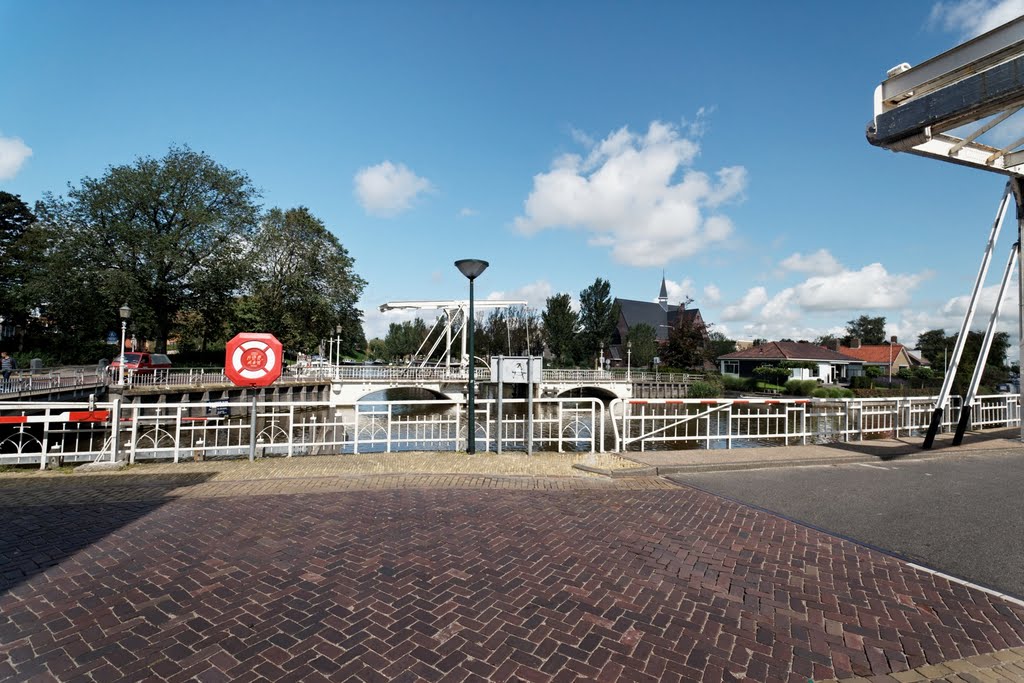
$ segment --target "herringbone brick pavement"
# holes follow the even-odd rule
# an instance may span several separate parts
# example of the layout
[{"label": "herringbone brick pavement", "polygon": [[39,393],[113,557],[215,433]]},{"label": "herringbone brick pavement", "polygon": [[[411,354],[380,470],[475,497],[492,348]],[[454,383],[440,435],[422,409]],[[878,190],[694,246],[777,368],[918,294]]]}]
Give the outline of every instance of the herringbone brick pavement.
[{"label": "herringbone brick pavement", "polygon": [[800,681],[851,676],[879,676],[1024,645],[1024,607],[919,571],[889,556],[694,489],[511,490],[499,488],[399,488],[253,496],[173,497],[0,508],[0,680],[125,680],[604,681]]}]

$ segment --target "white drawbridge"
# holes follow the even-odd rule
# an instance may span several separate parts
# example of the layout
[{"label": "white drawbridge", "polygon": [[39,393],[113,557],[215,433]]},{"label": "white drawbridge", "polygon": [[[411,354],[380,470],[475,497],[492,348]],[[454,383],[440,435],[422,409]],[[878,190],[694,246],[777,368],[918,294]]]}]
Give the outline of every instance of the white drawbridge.
[{"label": "white drawbridge", "polygon": [[[456,366],[463,368],[468,366],[466,323],[469,315],[469,300],[402,301],[388,302],[380,306],[380,311],[397,310],[436,310],[441,311],[433,326],[417,351],[414,357],[422,357],[418,367],[426,367],[430,364],[448,369],[453,365],[452,358],[453,337],[458,335],[461,352]],[[493,309],[525,306],[528,302],[520,300],[474,300],[474,306],[478,309]],[[441,354],[435,358],[435,354],[441,349]]]}]

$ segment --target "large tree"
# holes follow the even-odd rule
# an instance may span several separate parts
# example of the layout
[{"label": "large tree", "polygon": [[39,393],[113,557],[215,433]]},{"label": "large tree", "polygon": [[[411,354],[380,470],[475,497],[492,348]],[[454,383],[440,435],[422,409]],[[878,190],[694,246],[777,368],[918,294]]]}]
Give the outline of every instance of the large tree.
[{"label": "large tree", "polygon": [[[930,361],[933,369],[944,372],[946,363],[950,360],[959,334],[947,336],[944,330],[937,329],[925,332],[919,335],[917,343],[922,355]],[[1008,334],[1004,332],[995,332],[985,365],[993,367],[993,373],[1000,371],[1007,363],[1007,356],[1010,343]],[[964,347],[960,363],[961,373],[965,367],[976,366],[985,334],[980,331],[969,331]]]},{"label": "large tree", "polygon": [[730,339],[723,333],[719,331],[713,331],[708,334],[708,339],[706,347],[706,356],[707,360],[717,363],[717,357],[736,351],[736,342]]},{"label": "large tree", "polygon": [[933,329],[920,334],[917,341],[917,347],[925,358],[931,363],[932,368],[944,372],[945,366],[949,352],[953,350],[952,338],[948,337],[943,329]]},{"label": "large tree", "polygon": [[312,351],[322,339],[340,338],[341,353],[351,354],[364,348],[365,343],[360,312],[355,306],[366,282],[354,272],[354,262],[336,236],[304,206],[285,211],[278,208],[271,209],[263,218],[252,242],[251,257],[253,267],[246,305],[250,318],[247,331],[261,331],[274,333],[286,348],[305,351]]},{"label": "large tree", "polygon": [[[157,351],[163,351],[179,312],[207,301],[224,302],[238,290],[248,272],[249,246],[256,226],[258,193],[244,173],[226,168],[205,154],[186,147],[172,147],[163,158],[139,157],[134,163],[109,168],[101,178],[87,177],[69,191],[67,200],[47,196],[43,203],[50,234],[47,241],[61,255],[48,266],[50,278],[68,274],[59,268],[70,267],[79,272],[70,278],[74,284],[87,286],[88,296],[113,314],[95,324],[97,331],[114,325],[117,306],[127,302],[133,311],[133,323],[140,337],[155,338]],[[82,299],[84,292],[50,287],[48,303],[67,309],[70,302],[57,299]],[[53,246],[54,238],[64,242]]]},{"label": "large tree", "polygon": [[25,269],[31,257],[27,249],[25,237],[27,232],[36,219],[29,207],[23,202],[20,196],[0,191],[0,314],[6,323],[25,324],[27,316],[27,306],[23,296],[23,287],[26,275]]},{"label": "large tree", "polygon": [[579,324],[582,329],[579,340],[584,356],[597,353],[599,347],[609,347],[618,321],[619,311],[611,296],[609,281],[597,277],[593,284],[583,290],[580,294]]},{"label": "large tree", "polygon": [[873,345],[877,345],[885,343],[885,326],[886,318],[883,316],[873,317],[866,315],[862,315],[855,320],[848,321],[847,326],[847,335],[844,339],[844,344],[848,346],[853,339],[859,339],[862,344]]},{"label": "large tree", "polygon": [[570,295],[562,292],[546,299],[546,309],[542,314],[544,342],[557,363],[563,365],[575,363],[578,346],[576,337],[579,325],[578,315],[572,308]]},{"label": "large tree", "polygon": [[670,367],[702,369],[707,352],[707,341],[708,337],[705,325],[697,320],[696,316],[690,316],[680,315],[678,321],[669,332],[668,340],[660,354],[662,364]]},{"label": "large tree", "polygon": [[385,340],[383,352],[389,360],[402,360],[411,359],[417,352],[429,333],[429,329],[424,321],[418,317],[413,321],[405,321],[401,323],[391,323]]},{"label": "large tree", "polygon": [[639,323],[631,326],[627,334],[627,342],[630,346],[628,363],[634,368],[648,367],[658,352],[658,347],[655,327],[645,323]]}]

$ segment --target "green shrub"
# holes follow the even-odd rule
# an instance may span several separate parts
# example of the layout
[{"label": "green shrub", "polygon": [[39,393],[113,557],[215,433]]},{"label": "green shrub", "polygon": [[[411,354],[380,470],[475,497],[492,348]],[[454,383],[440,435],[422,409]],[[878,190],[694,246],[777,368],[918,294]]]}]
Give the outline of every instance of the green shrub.
[{"label": "green shrub", "polygon": [[838,399],[839,398],[853,398],[854,394],[851,390],[837,387],[819,387],[813,391],[811,395],[816,398]]},{"label": "green shrub", "polygon": [[723,375],[722,378],[724,389],[732,391],[744,391],[751,388],[751,380],[748,378],[742,378],[731,375]]},{"label": "green shrub", "polygon": [[713,398],[721,396],[721,386],[713,382],[701,381],[695,381],[688,386],[687,395],[688,398]]},{"label": "green shrub", "polygon": [[795,396],[810,396],[814,390],[820,386],[817,380],[789,380],[785,385],[785,394]]}]

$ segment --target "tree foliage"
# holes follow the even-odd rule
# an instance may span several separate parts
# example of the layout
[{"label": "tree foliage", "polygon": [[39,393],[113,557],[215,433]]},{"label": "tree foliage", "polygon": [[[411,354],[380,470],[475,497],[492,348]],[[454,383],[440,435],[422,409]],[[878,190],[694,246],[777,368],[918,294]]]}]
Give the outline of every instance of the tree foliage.
[{"label": "tree foliage", "polygon": [[708,338],[706,346],[706,352],[707,360],[714,362],[721,356],[736,351],[736,342],[730,339],[723,333],[719,331],[713,331],[708,334]]},{"label": "tree foliage", "polygon": [[[947,336],[944,330],[936,329],[925,332],[918,336],[917,347],[925,358],[931,362],[933,369],[945,372],[944,363],[951,359],[957,339],[958,334]],[[1008,334],[1004,332],[996,332],[993,337],[986,365],[1000,370],[1007,365],[1007,356],[1010,343]],[[974,366],[977,362],[984,339],[984,333],[980,331],[970,331],[965,342],[960,364],[961,369],[966,365]]]},{"label": "tree foliage", "polygon": [[352,354],[365,346],[360,312],[354,306],[366,282],[355,273],[353,260],[334,234],[304,206],[283,211],[275,207],[264,216],[254,237],[251,250],[253,267],[246,304],[245,325],[237,325],[235,331],[271,332],[288,348],[312,350],[322,338],[340,338],[342,354]]},{"label": "tree foliage", "polygon": [[649,367],[653,359],[658,353],[658,346],[656,336],[656,329],[647,323],[638,323],[630,328],[627,335],[627,342],[632,344],[631,349],[630,365],[635,368]]},{"label": "tree foliage", "polygon": [[23,202],[20,196],[0,191],[0,314],[6,322],[26,323],[28,317],[27,302],[20,296],[26,275],[26,267],[30,260],[25,237],[27,232],[36,219],[29,207]]},{"label": "tree foliage", "polygon": [[520,356],[539,353],[541,345],[540,330],[540,322],[537,313],[523,306],[518,306],[505,309],[493,309],[476,329],[475,336],[476,354],[481,357],[501,355]]},{"label": "tree foliage", "polygon": [[386,359],[394,361],[403,360],[411,360],[420,348],[429,333],[429,329],[424,321],[418,317],[413,321],[405,321],[401,323],[391,323],[383,345],[383,352]]},{"label": "tree foliage", "polygon": [[707,344],[708,336],[705,325],[697,320],[696,316],[690,316],[680,315],[677,322],[669,332],[668,340],[660,354],[662,364],[672,367],[702,369],[707,355]]},{"label": "tree foliage", "polygon": [[871,345],[877,345],[885,343],[885,326],[886,318],[883,316],[873,317],[866,315],[862,315],[855,320],[848,321],[847,326],[847,336],[843,338],[844,345],[849,346],[852,339],[859,339],[862,344]]},{"label": "tree foliage", "polygon": [[597,352],[600,347],[609,347],[619,316],[619,311],[611,296],[610,283],[602,278],[596,278],[593,284],[581,291],[580,298],[579,325],[581,329],[579,340],[584,357]]},{"label": "tree foliage", "polygon": [[56,257],[47,266],[51,278],[57,268],[68,267],[76,271],[71,280],[88,289],[74,291],[50,287],[46,303],[67,310],[69,296],[78,301],[86,292],[114,315],[94,321],[94,333],[98,336],[116,314],[117,307],[127,302],[133,311],[133,322],[140,337],[156,339],[156,351],[164,351],[178,313],[204,300],[224,300],[242,284],[247,273],[246,246],[256,226],[258,193],[244,174],[221,166],[208,156],[185,147],[172,147],[162,159],[139,158],[132,164],[112,167],[100,178],[87,177],[69,191],[67,200],[48,196],[43,201],[48,232],[43,238]]},{"label": "tree foliage", "polygon": [[579,347],[576,336],[579,325],[578,314],[572,309],[570,294],[564,293],[555,295],[546,299],[546,307],[542,315],[544,342],[557,364],[566,365],[576,362]]}]

